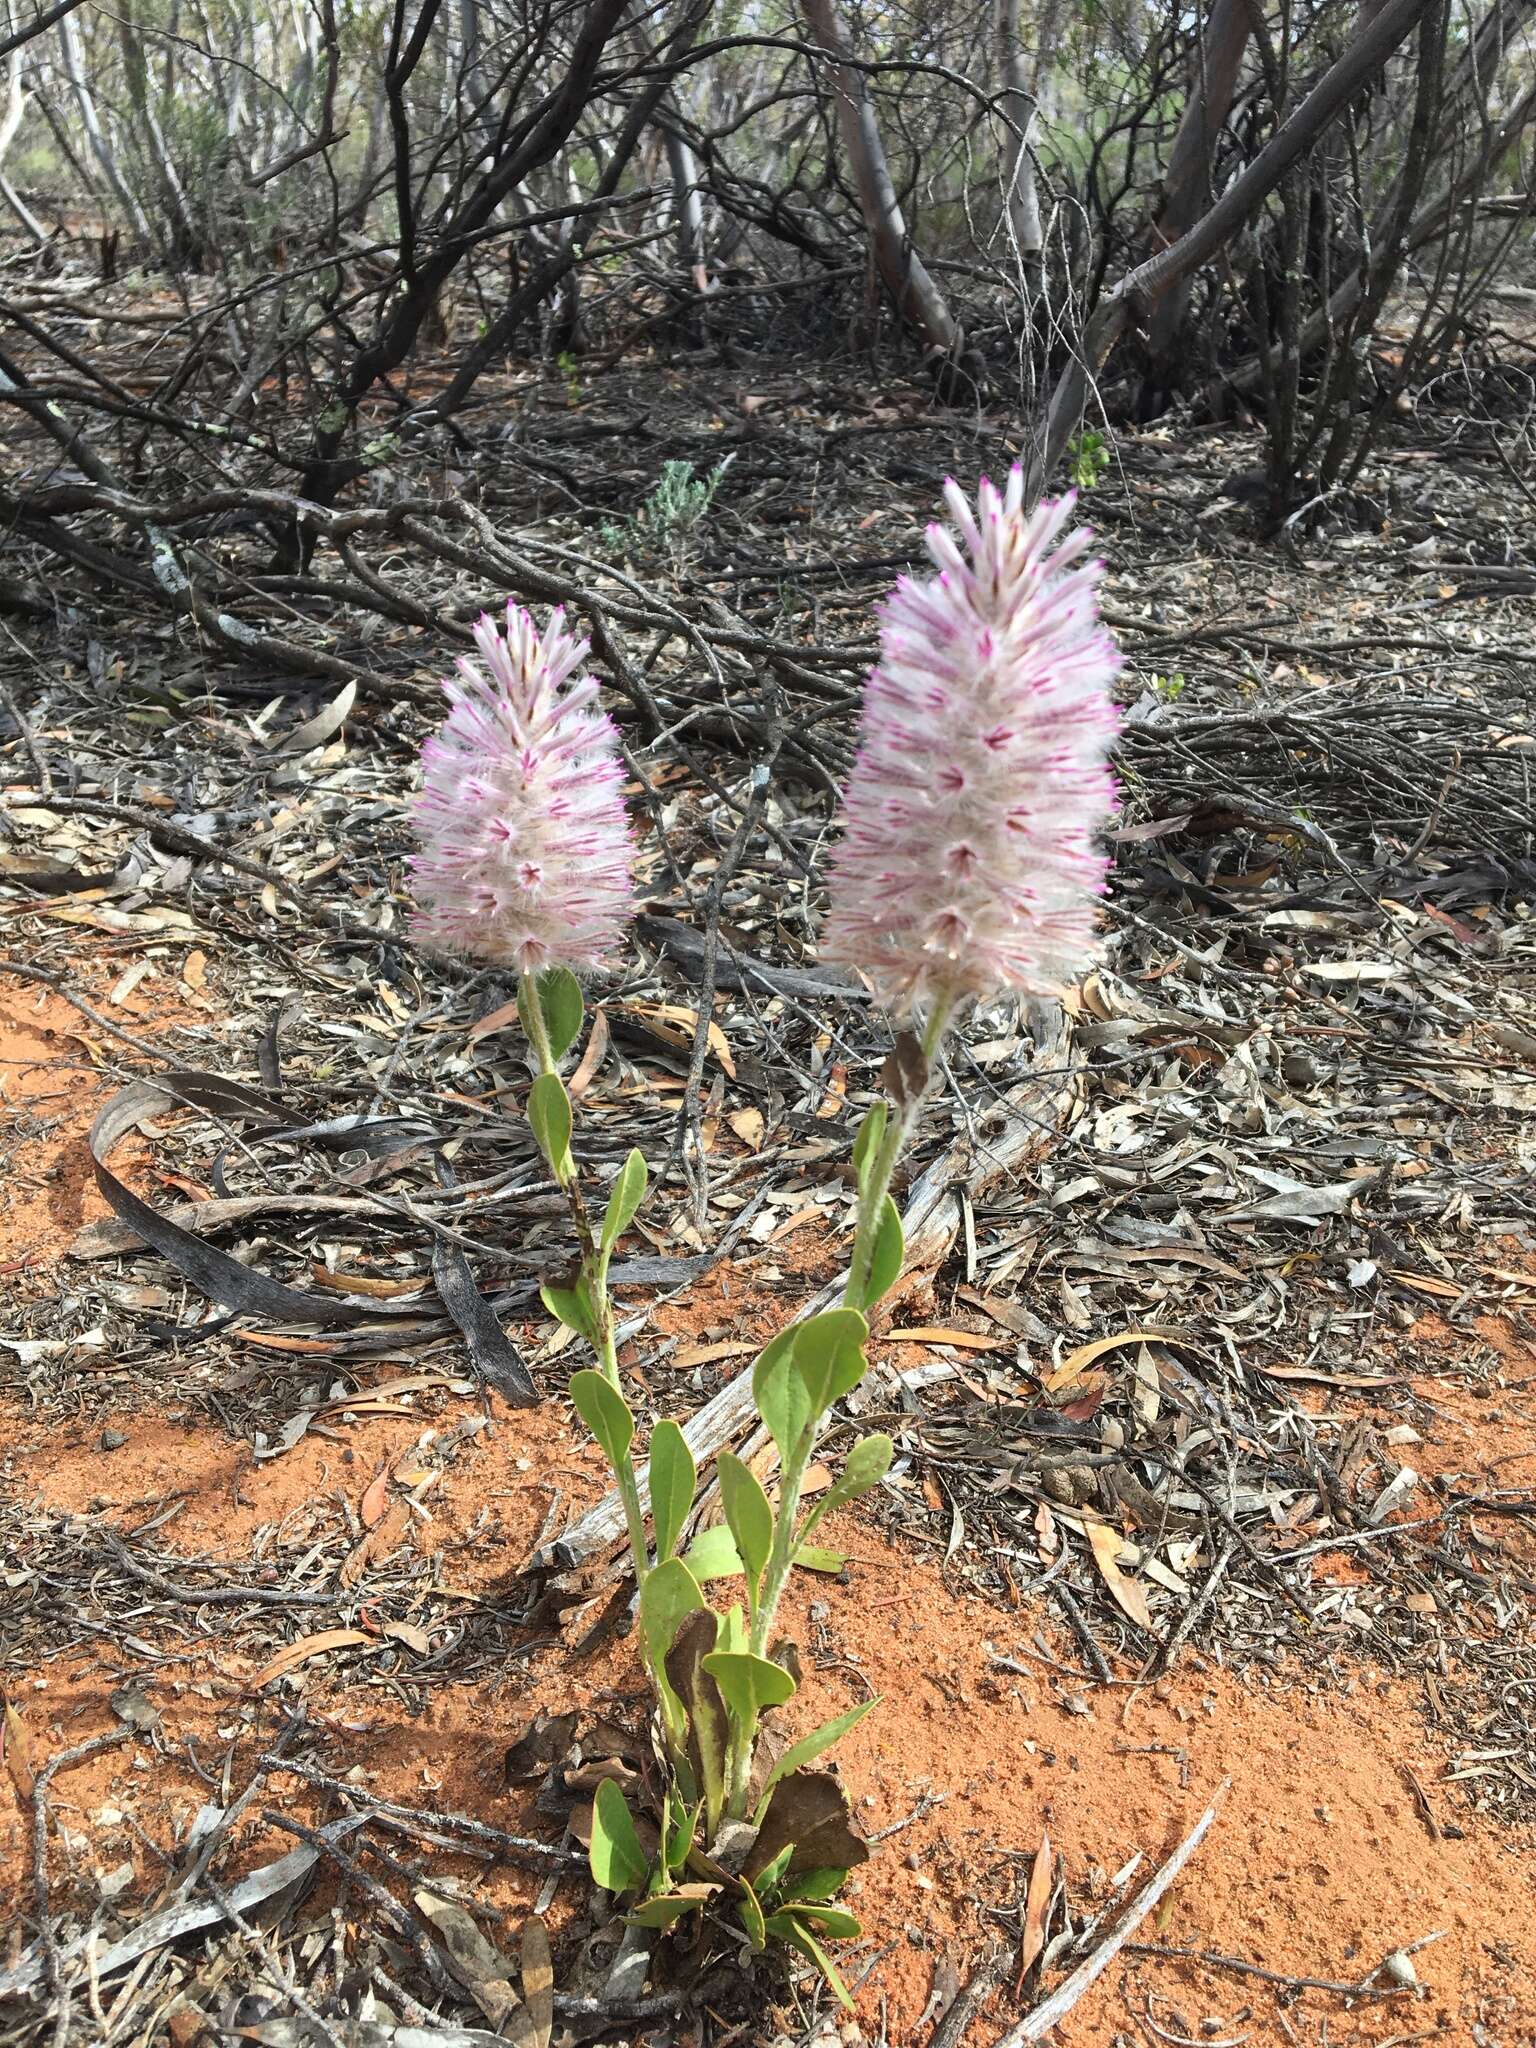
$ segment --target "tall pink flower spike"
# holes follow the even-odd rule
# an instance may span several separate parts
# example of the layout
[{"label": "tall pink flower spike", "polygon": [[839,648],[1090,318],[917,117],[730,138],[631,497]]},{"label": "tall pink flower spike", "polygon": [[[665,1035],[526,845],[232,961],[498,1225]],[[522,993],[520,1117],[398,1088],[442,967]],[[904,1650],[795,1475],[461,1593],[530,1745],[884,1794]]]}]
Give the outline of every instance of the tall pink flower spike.
[{"label": "tall pink flower spike", "polygon": [[845,795],[843,839],[833,859],[822,958],[863,970],[880,998],[898,1012],[1016,989],[1041,993],[1076,979],[1093,957],[1108,864],[1099,839],[1118,797],[1106,757],[1119,720],[1109,692],[1122,660],[1100,617],[1096,592],[1103,564],[1084,559],[1092,534],[1080,527],[1049,551],[1074,514],[1074,495],[1024,514],[1022,473],[1014,468],[1004,494],[983,479],[975,512],[952,479],[944,495],[966,552],[944,526],[930,526],[926,542],[939,574],[930,580],[901,579],[883,609],[880,658],[867,683],[859,749]]},{"label": "tall pink flower spike", "polygon": [[491,615],[481,617],[474,636],[484,667],[464,657],[444,686],[451,707],[439,732],[423,747],[424,786],[416,817],[420,851],[412,860],[418,903],[414,935],[432,950],[477,958],[525,974],[555,965],[597,967],[611,954],[632,911],[634,840],[622,795],[623,772],[614,722],[597,707],[598,683],[580,670],[590,644],[574,636],[557,609],[541,635],[527,612],[509,603],[504,639]]}]

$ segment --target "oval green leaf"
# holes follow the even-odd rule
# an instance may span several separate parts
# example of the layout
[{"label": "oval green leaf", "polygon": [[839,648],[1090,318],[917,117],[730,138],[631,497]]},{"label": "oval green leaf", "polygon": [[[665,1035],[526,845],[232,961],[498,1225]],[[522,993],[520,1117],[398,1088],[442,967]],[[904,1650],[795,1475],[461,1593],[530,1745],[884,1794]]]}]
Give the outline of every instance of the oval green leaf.
[{"label": "oval green leaf", "polygon": [[648,1478],[658,1563],[672,1557],[693,1502],[697,1478],[695,1464],[681,1429],[675,1422],[663,1419],[652,1431],[649,1453]]},{"label": "oval green leaf", "polygon": [[793,1562],[802,1569],[829,1575],[839,1575],[844,1569],[848,1558],[842,1553],[803,1542],[797,1547]]},{"label": "oval green leaf", "polygon": [[722,1523],[701,1531],[691,1544],[685,1560],[688,1569],[701,1585],[715,1579],[742,1575],[744,1568],[730,1529]]},{"label": "oval green leaf", "polygon": [[671,1557],[648,1573],[640,1595],[640,1616],[652,1670],[661,1670],[682,1623],[690,1613],[705,1609],[707,1604],[695,1577],[681,1560]]},{"label": "oval green leaf", "polygon": [[770,1554],[774,1530],[774,1514],[762,1487],[745,1462],[729,1452],[722,1452],[717,1456],[716,1467],[723,1510],[748,1582],[749,1593],[755,1603],[757,1585]]},{"label": "oval green leaf", "polygon": [[818,1502],[804,1525],[803,1534],[809,1534],[825,1516],[865,1493],[885,1477],[893,1461],[895,1447],[892,1439],[884,1433],[877,1433],[859,1441],[850,1451],[842,1473]]},{"label": "oval green leaf", "polygon": [[584,1294],[575,1290],[543,1285],[540,1289],[540,1296],[545,1306],[558,1322],[579,1334],[596,1347],[596,1332],[588,1301]]},{"label": "oval green leaf", "polygon": [[812,1417],[802,1376],[795,1369],[793,1354],[798,1330],[793,1326],[775,1337],[756,1362],[753,1371],[753,1397],[757,1411],[779,1449],[781,1462],[787,1463]]},{"label": "oval green leaf", "polygon": [[662,1930],[668,1929],[690,1912],[701,1909],[720,1889],[719,1884],[699,1883],[670,1893],[659,1894],[641,1903],[625,1916],[626,1925]]},{"label": "oval green leaf", "polygon": [[571,1398],[579,1413],[613,1467],[617,1468],[627,1457],[634,1434],[634,1419],[622,1397],[601,1373],[588,1369],[574,1374],[570,1383]]},{"label": "oval green leaf", "polygon": [[534,1080],[528,1097],[527,1114],[529,1123],[541,1152],[554,1173],[560,1174],[569,1155],[572,1121],[571,1104],[563,1082],[555,1073],[542,1073]]},{"label": "oval green leaf", "polygon": [[553,1058],[558,1061],[569,1049],[579,1034],[583,1018],[583,1000],[580,986],[574,974],[567,968],[557,966],[543,971],[537,977],[536,988],[541,1011]]},{"label": "oval green leaf", "polygon": [[650,1870],[621,1790],[612,1779],[604,1779],[598,1786],[594,1801],[589,1863],[594,1882],[614,1894],[642,1888]]},{"label": "oval green leaf", "polygon": [[766,1709],[784,1704],[796,1691],[794,1679],[781,1665],[743,1651],[717,1651],[703,1658],[703,1667],[714,1680],[722,1696],[739,1722],[749,1722]]},{"label": "oval green leaf", "polygon": [[795,1368],[804,1386],[813,1416],[819,1417],[859,1381],[867,1367],[863,1347],[869,1328],[861,1312],[839,1307],[809,1320],[797,1329],[793,1354]]},{"label": "oval green leaf", "polygon": [[645,1161],[638,1149],[631,1149],[610,1190],[601,1235],[600,1246],[603,1253],[610,1253],[633,1219],[645,1195],[648,1179]]}]

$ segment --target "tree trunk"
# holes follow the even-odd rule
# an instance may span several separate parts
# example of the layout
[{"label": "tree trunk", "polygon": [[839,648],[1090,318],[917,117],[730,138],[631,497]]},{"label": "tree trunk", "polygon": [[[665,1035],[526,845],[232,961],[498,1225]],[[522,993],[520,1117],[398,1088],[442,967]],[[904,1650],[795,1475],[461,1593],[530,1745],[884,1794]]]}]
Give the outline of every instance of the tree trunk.
[{"label": "tree trunk", "polygon": [[[1212,198],[1212,162],[1215,144],[1230,110],[1244,53],[1252,33],[1251,0],[1214,0],[1198,52],[1199,67],[1171,148],[1163,185],[1161,207],[1153,228],[1153,250],[1167,249],[1189,231]],[[1170,288],[1155,306],[1148,333],[1148,371],[1142,387],[1140,413],[1146,419],[1161,411],[1177,385],[1191,278],[1183,278]]]},{"label": "tree trunk", "polygon": [[923,345],[932,366],[943,376],[976,379],[980,364],[966,357],[964,335],[936,284],[913,247],[890,171],[863,72],[851,66],[849,41],[833,0],[802,0],[807,21],[815,41],[830,57],[836,115],[875,265],[902,321]]},{"label": "tree trunk", "polygon": [[1032,293],[1039,285],[1043,240],[1037,188],[1029,145],[1038,105],[1023,46],[1020,18],[1020,0],[1002,0],[999,15],[999,54],[1002,83],[1001,106],[1010,124],[1004,144],[1002,172],[1010,239]]},{"label": "tree trunk", "polygon": [[1037,501],[1080,424],[1092,381],[1133,320],[1154,308],[1162,295],[1216,255],[1258,209],[1289,169],[1313,148],[1318,139],[1410,33],[1435,0],[1386,0],[1368,28],[1354,36],[1347,48],[1245,170],[1177,243],[1147,259],[1126,275],[1099,304],[1036,426],[1026,481],[1028,497]]},{"label": "tree trunk", "polygon": [[91,151],[109,187],[123,208],[129,224],[141,241],[152,246],[153,242],[148,221],[122,174],[115,155],[102,127],[86,78],[77,26],[72,16],[65,16],[59,22],[62,68],[75,100]]},{"label": "tree trunk", "polygon": [[697,160],[688,139],[669,123],[662,131],[673,192],[673,214],[676,225],[680,263],[699,295],[708,294],[712,286],[707,264],[703,204]]},{"label": "tree trunk", "polygon": [[22,81],[23,61],[21,50],[12,49],[8,61],[9,78],[5,110],[0,119],[0,196],[11,209],[27,234],[42,248],[48,247],[49,236],[3,173],[4,162],[22,122],[25,106],[25,94]]},{"label": "tree trunk", "polygon": [[1048,93],[1049,66],[1047,53],[1054,49],[1060,34],[1063,9],[1060,0],[1040,0],[1035,10],[1033,41],[1025,35],[1020,0],[999,0],[997,30],[1001,109],[1011,124],[1003,145],[1002,178],[1010,240],[1032,294],[1042,281],[1043,234],[1037,184],[1030,149],[1033,128]]}]

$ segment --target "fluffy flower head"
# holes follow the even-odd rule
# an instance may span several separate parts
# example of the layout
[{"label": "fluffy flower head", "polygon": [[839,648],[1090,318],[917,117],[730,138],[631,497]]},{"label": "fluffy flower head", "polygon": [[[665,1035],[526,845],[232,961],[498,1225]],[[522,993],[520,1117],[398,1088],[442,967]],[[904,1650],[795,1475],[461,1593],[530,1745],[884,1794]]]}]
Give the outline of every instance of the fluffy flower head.
[{"label": "fluffy flower head", "polygon": [[480,618],[474,635],[481,660],[464,657],[444,686],[450,709],[439,731],[422,748],[424,785],[415,820],[421,849],[412,862],[418,901],[413,933],[427,947],[532,974],[552,965],[591,968],[609,956],[632,910],[633,835],[622,797],[623,774],[613,721],[597,707],[598,683],[581,669],[589,646],[570,631],[558,609],[541,635],[527,611],[509,603],[504,638],[490,615]]},{"label": "fluffy flower head", "polygon": [[1040,993],[1076,978],[1091,958],[1108,863],[1098,842],[1117,795],[1106,757],[1118,724],[1110,689],[1122,661],[1100,618],[1096,590],[1103,564],[1085,559],[1092,535],[1081,527],[1054,546],[1073,516],[1072,495],[1024,514],[1022,474],[1015,468],[1003,493],[984,479],[975,511],[952,480],[944,493],[961,541],[938,524],[926,536],[937,577],[900,580],[883,609],[880,658],[867,683],[859,748],[844,800],[844,834],[832,864],[822,957],[861,969],[895,1010],[1014,988]]}]

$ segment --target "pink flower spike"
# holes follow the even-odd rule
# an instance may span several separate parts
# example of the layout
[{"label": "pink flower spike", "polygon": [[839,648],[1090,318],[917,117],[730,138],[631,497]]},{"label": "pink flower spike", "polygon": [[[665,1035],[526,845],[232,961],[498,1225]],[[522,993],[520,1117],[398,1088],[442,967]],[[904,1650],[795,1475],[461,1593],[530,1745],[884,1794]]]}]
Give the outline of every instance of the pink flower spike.
[{"label": "pink flower spike", "polygon": [[553,966],[596,967],[609,957],[632,913],[634,838],[622,797],[623,771],[614,723],[597,705],[598,683],[580,668],[589,650],[556,609],[541,635],[527,612],[509,603],[504,638],[488,614],[474,628],[480,661],[462,657],[444,687],[450,708],[441,728],[422,748],[423,790],[415,818],[420,850],[411,862],[418,899],[413,935],[428,950],[475,958],[525,974]]},{"label": "pink flower spike", "polygon": [[1092,535],[1082,527],[1063,536],[1076,507],[1073,495],[1024,513],[1022,472],[1015,467],[1003,492],[983,479],[974,511],[952,479],[944,492],[959,538],[943,526],[929,528],[928,548],[939,575],[925,582],[902,578],[886,602],[881,621],[881,656],[866,685],[859,749],[844,798],[842,840],[832,860],[822,958],[864,971],[882,1000],[899,1012],[1012,989],[1043,993],[1079,978],[1097,951],[1097,911],[1109,865],[1098,843],[1119,796],[1106,759],[1119,722],[1110,689],[1123,663],[1097,607],[1102,564],[1087,557]]}]

